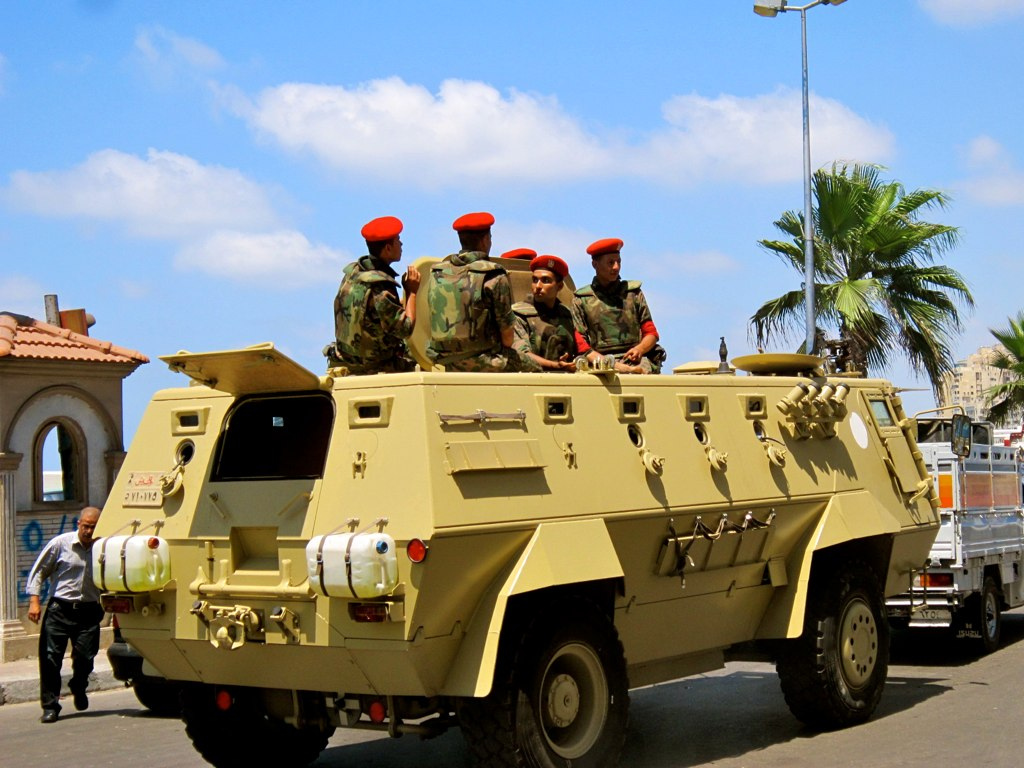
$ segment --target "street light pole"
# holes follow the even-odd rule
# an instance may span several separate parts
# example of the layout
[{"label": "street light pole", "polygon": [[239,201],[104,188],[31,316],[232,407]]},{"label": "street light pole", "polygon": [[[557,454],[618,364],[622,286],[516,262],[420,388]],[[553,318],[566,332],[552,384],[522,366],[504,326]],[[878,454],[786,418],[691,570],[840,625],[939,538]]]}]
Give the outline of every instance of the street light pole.
[{"label": "street light pole", "polygon": [[805,352],[812,355],[815,351],[816,335],[815,302],[815,270],[813,237],[814,231],[812,216],[812,178],[810,150],[808,64],[806,20],[806,10],[821,4],[832,5],[839,5],[846,0],[815,0],[803,6],[789,6],[786,0],[754,0],[754,12],[765,17],[775,17],[779,12],[796,11],[800,13],[801,22],[802,78],[803,148],[804,214],[804,278],[806,329]]}]

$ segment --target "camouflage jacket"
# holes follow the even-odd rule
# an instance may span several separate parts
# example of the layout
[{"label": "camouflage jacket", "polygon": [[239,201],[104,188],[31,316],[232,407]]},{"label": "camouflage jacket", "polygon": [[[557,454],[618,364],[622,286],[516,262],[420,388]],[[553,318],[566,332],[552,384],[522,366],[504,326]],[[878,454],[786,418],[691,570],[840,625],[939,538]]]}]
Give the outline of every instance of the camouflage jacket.
[{"label": "camouflage jacket", "polygon": [[488,260],[487,255],[481,252],[461,252],[447,257],[431,268],[432,278],[429,284],[428,293],[431,338],[426,353],[432,360],[444,365],[483,355],[502,355],[501,329],[513,327],[511,291],[508,275],[500,265]]},{"label": "camouflage jacket", "polygon": [[412,366],[403,341],[411,335],[414,326],[405,314],[398,292],[397,273],[388,265],[365,256],[347,266],[334,303],[337,359],[354,373],[370,373],[384,371],[409,370]]},{"label": "camouflage jacket", "polygon": [[[575,291],[572,311],[576,329],[595,351],[604,354],[621,355],[640,342],[643,337],[642,325],[653,320],[639,281],[619,280],[603,288],[594,279],[591,284]],[[657,372],[666,356],[665,350],[657,343],[645,356],[653,364],[652,371]]]},{"label": "camouflage jacket", "polygon": [[535,305],[532,295],[526,300],[512,305],[515,316],[515,340],[514,347],[523,359],[531,363],[530,368],[534,370],[540,369],[529,358],[528,353],[532,353],[549,360],[558,360],[565,354],[575,358],[577,350],[572,312],[558,300],[551,310],[542,305]]}]

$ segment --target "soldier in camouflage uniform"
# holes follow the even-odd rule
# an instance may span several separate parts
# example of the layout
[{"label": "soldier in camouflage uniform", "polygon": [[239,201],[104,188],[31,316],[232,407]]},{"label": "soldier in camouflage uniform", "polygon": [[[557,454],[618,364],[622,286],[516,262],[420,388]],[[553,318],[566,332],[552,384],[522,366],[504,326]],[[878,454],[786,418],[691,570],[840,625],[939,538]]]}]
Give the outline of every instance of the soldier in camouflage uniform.
[{"label": "soldier in camouflage uniform", "polygon": [[398,275],[390,265],[400,260],[402,253],[402,222],[394,217],[381,217],[368,223],[360,230],[367,244],[369,254],[345,267],[344,276],[334,302],[336,341],[325,350],[329,366],[345,366],[353,375],[414,370],[415,364],[408,354],[404,340],[412,334],[415,322],[415,299],[420,283],[419,271],[410,266],[402,278],[405,301],[400,301],[396,279]]},{"label": "soldier in camouflage uniform", "polygon": [[532,295],[526,300],[512,305],[515,316],[515,348],[528,363],[524,370],[576,371],[577,344],[572,313],[558,298],[568,272],[568,265],[560,258],[543,254],[532,259],[530,266],[532,277]]},{"label": "soldier in camouflage uniform", "polygon": [[511,289],[507,273],[500,265],[490,260],[492,214],[484,212],[467,214],[456,219],[452,226],[459,234],[461,249],[433,266],[428,298],[431,312],[431,336],[426,352],[429,358],[447,370],[496,372],[518,370],[522,364],[518,354],[512,348],[514,337]]},{"label": "soldier in camouflage uniform", "polygon": [[586,348],[581,350],[592,362],[605,355],[612,355],[615,360],[615,370],[625,373],[659,373],[666,356],[664,349],[657,344],[659,336],[654,324],[639,281],[623,281],[620,277],[622,239],[609,238],[596,241],[587,248],[596,274],[591,284],[576,290],[572,310],[577,330],[584,340]]}]

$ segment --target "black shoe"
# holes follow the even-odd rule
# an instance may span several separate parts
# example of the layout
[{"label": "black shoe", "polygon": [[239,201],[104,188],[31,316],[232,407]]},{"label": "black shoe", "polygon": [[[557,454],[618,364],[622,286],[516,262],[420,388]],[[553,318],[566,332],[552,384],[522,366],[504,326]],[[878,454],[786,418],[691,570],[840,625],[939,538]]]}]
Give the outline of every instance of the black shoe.
[{"label": "black shoe", "polygon": [[73,700],[74,706],[77,711],[83,711],[89,708],[89,701],[86,692],[84,691],[77,691],[73,692]]},{"label": "black shoe", "polygon": [[58,718],[58,711],[50,709],[44,711],[40,719],[40,723],[48,724],[57,722]]}]

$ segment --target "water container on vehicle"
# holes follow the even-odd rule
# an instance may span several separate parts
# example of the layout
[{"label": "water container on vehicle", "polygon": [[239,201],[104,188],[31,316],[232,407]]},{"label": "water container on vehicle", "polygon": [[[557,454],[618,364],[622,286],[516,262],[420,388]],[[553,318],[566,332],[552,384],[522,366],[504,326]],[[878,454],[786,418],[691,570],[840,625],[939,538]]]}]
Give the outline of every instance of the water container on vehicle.
[{"label": "water container on vehicle", "polygon": [[398,584],[396,548],[393,538],[385,533],[375,531],[359,533],[336,533],[318,536],[311,539],[306,549],[308,572],[312,588],[323,596],[365,598],[378,597],[391,593]]},{"label": "water container on vehicle", "polygon": [[171,580],[171,571],[168,542],[161,537],[141,535],[117,535],[98,539],[92,546],[93,581],[101,590],[139,592],[161,589]]}]

